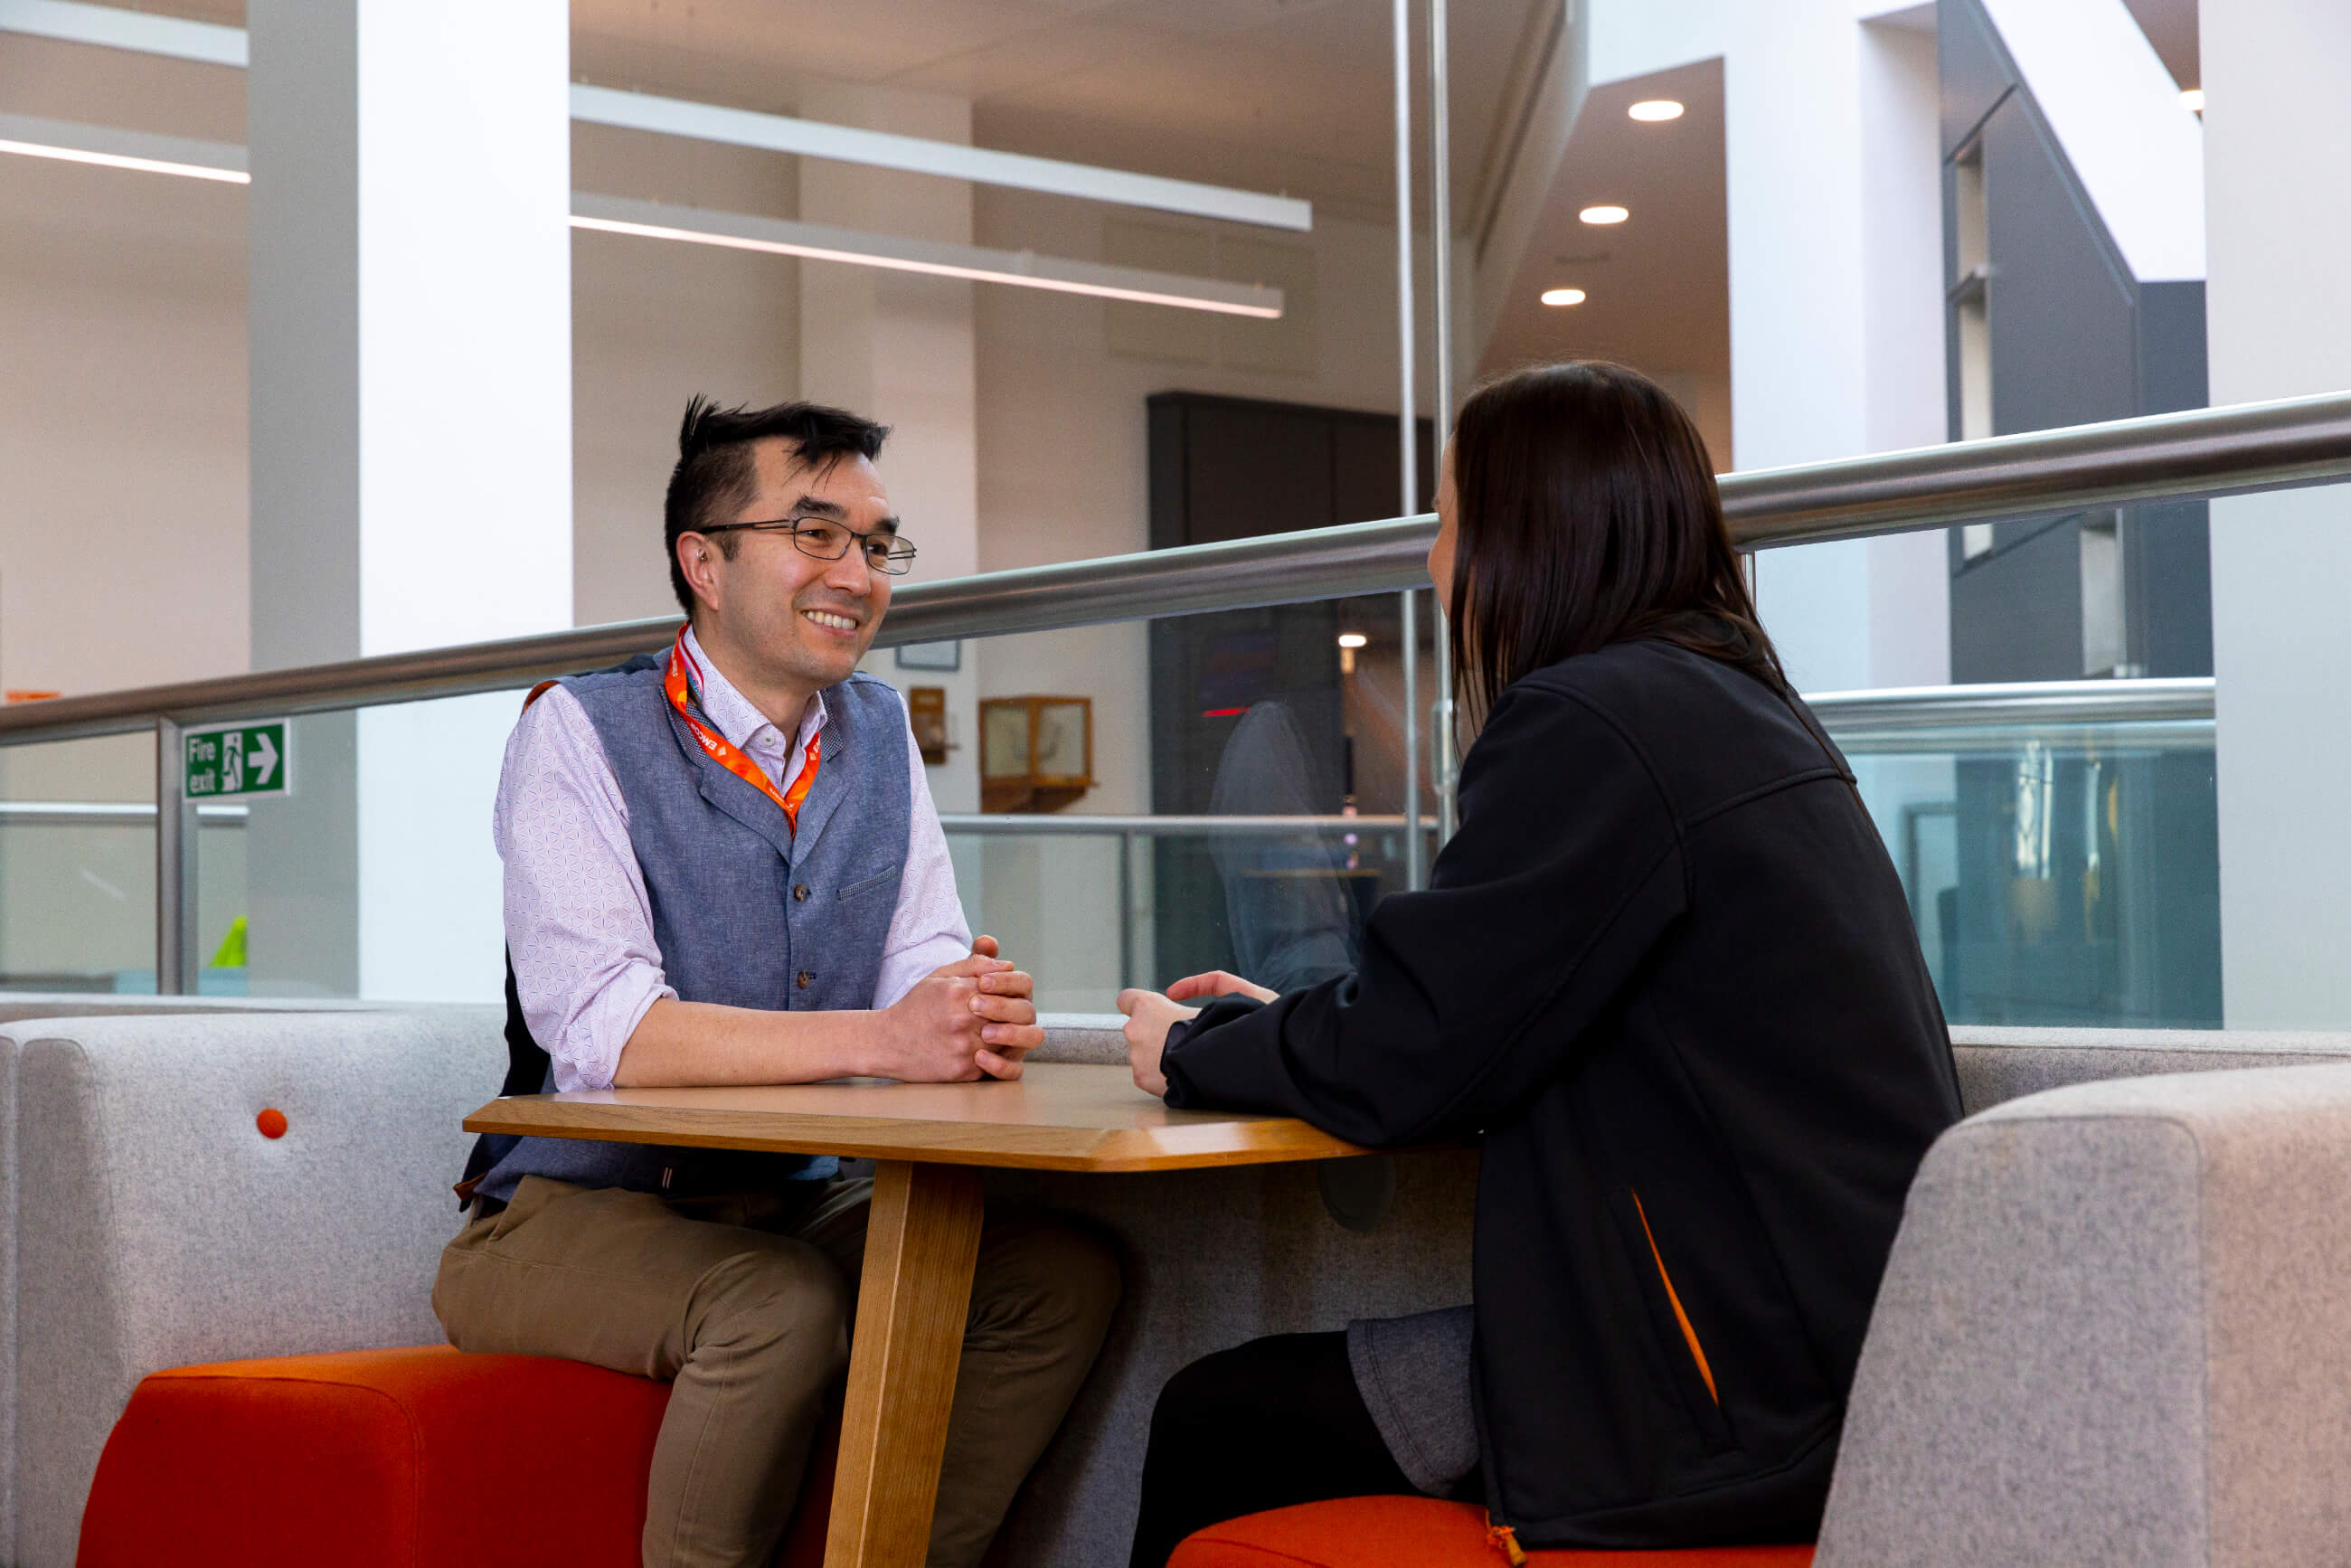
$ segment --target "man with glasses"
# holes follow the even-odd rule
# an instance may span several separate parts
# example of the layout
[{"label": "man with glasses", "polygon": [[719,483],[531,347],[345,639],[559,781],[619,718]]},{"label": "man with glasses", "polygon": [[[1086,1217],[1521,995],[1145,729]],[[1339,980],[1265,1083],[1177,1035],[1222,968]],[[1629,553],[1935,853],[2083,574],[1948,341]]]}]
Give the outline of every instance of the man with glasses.
[{"label": "man with glasses", "polygon": [[[887,430],[846,412],[807,403],[727,410],[696,398],[687,408],[664,510],[669,576],[688,620],[667,653],[542,686],[527,705],[506,753],[493,827],[505,868],[510,1092],[633,1086],[798,1082],[861,1075],[933,1082],[1014,1077],[1040,1040],[1030,979],[966,927],[941,828],[899,695],[857,668],[914,554],[874,466]],[[451,1342],[462,1350],[557,1355],[674,1382],[651,1467],[643,1561],[653,1565],[766,1564],[791,1513],[828,1390],[843,1374],[871,1189],[825,1159],[554,1139],[484,1137],[460,1186],[467,1224],[444,1252],[433,1300]],[[1035,1215],[990,1216],[981,1241],[929,1553],[934,1568],[975,1565],[1091,1366],[1120,1291],[1116,1264],[1099,1241]],[[496,1434],[485,1435],[485,1475],[497,1475]]]}]

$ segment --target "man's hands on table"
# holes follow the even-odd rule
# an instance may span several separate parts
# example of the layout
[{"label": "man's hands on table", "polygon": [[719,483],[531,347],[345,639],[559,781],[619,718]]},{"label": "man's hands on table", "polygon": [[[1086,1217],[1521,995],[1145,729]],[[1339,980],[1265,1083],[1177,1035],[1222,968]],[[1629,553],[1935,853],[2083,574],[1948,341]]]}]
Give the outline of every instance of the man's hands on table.
[{"label": "man's hands on table", "polygon": [[992,936],[981,936],[975,940],[971,956],[933,971],[890,1008],[875,1015],[875,1061],[869,1073],[908,1082],[968,1082],[983,1077],[1019,1079],[1026,1055],[1042,1043],[1043,1032],[1036,1021],[1032,977],[998,956],[999,946]]},{"label": "man's hands on table", "polygon": [[1182,977],[1164,994],[1132,988],[1119,993],[1116,1005],[1128,1020],[1123,1031],[1129,1047],[1131,1070],[1137,1086],[1155,1096],[1164,1097],[1167,1088],[1161,1064],[1166,1035],[1175,1023],[1196,1017],[1201,1008],[1180,1005],[1192,998],[1210,999],[1232,993],[1247,994],[1260,1001],[1272,1001],[1279,993],[1222,970]]},{"label": "man's hands on table", "polygon": [[989,1077],[1018,1079],[1026,1055],[1043,1042],[1033,1003],[1033,977],[999,956],[997,940],[982,935],[967,957],[934,971],[886,1009],[797,1012],[728,1007],[665,998],[653,1001],[631,1035],[611,1074],[615,1088],[805,1083],[853,1076],[886,1077],[907,1082],[969,1082]]}]

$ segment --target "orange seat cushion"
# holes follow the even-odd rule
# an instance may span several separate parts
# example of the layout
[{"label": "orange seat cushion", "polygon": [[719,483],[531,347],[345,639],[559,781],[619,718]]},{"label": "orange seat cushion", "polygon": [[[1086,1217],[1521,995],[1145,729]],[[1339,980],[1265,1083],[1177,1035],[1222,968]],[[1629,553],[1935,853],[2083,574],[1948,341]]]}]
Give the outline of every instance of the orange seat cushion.
[{"label": "orange seat cushion", "polygon": [[[104,1448],[83,1518],[78,1568],[121,1568],[168,1562],[188,1568],[284,1568],[332,1563],[342,1568],[632,1568],[640,1563],[647,1470],[670,1385],[568,1361],[517,1355],[469,1355],[434,1346],[227,1363],[162,1371],[141,1383]],[[820,1563],[832,1463],[822,1454],[779,1565]]]},{"label": "orange seat cushion", "polygon": [[[1381,1496],[1325,1501],[1266,1511],[1209,1527],[1192,1534],[1176,1550],[1168,1568],[1504,1568],[1503,1550],[1489,1540],[1482,1511],[1473,1505],[1416,1497]],[[1814,1547],[1785,1544],[1652,1551],[1530,1550],[1524,1555],[1532,1568],[1808,1568]]]}]

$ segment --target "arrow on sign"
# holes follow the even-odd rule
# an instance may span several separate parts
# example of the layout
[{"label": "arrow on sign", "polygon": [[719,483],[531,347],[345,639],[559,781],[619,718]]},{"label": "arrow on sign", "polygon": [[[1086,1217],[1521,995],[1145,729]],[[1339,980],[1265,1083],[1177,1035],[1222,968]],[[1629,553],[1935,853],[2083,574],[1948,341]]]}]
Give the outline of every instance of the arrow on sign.
[{"label": "arrow on sign", "polygon": [[252,769],[255,783],[266,786],[278,763],[279,755],[266,730],[254,733],[254,744],[258,755],[257,760]]}]

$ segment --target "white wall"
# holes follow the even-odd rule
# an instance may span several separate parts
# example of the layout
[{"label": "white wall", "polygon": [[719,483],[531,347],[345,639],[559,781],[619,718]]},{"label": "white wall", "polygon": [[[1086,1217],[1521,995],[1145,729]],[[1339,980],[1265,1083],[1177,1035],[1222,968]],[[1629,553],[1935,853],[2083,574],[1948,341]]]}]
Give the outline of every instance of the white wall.
[{"label": "white wall", "polygon": [[[2351,486],[2215,500],[2210,528],[2217,699],[2223,999],[2229,1028],[2351,1026],[2351,835],[2343,825],[2344,780],[2351,776],[2351,655],[2340,631],[2351,589]],[[2335,0],[2233,0],[2202,7],[2210,390],[2213,405],[2351,388],[2351,307],[2341,258],[2351,251],[2351,183],[2335,175],[2323,151],[2351,146],[2351,12]]]},{"label": "white wall", "polygon": [[[1941,434],[1939,208],[1932,40],[1855,20],[1851,0],[1754,0],[1726,17],[1725,103],[1730,269],[1734,445],[1740,469],[1768,468],[1935,442]],[[1936,536],[1764,550],[1757,556],[1760,608],[1796,685],[1808,692],[1947,680],[1948,586]]]},{"label": "white wall", "polygon": [[[1766,468],[1858,454],[1868,444],[1860,27],[1835,0],[1753,0],[1730,17],[1724,72],[1735,446],[1741,469]],[[1805,691],[1870,685],[1868,546],[1854,542],[1759,553],[1759,605],[1795,685]]]},{"label": "white wall", "polygon": [[[797,396],[799,389],[799,317],[800,264],[791,258],[577,230],[572,239],[573,599],[575,623],[588,625],[676,612],[661,538],[663,501],[684,406],[696,392],[727,404],[761,406]],[[580,189],[729,212],[797,215],[796,161],[722,145],[599,126],[575,125],[572,134],[573,183]]]},{"label": "white wall", "polygon": [[[1871,451],[1893,451],[1941,444],[1947,437],[1937,45],[1929,26],[1865,23],[1860,30],[1865,299],[1865,438]],[[1949,682],[1949,575],[1946,533],[1940,529],[1872,538],[1865,550],[1870,612],[1868,684],[1874,686],[1939,685]]]},{"label": "white wall", "polygon": [[[0,686],[73,693],[234,673],[246,667],[246,192],[235,186],[12,156],[0,160]],[[243,139],[243,72],[10,36],[0,37],[0,99],[11,111],[236,142]]]}]

